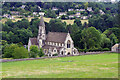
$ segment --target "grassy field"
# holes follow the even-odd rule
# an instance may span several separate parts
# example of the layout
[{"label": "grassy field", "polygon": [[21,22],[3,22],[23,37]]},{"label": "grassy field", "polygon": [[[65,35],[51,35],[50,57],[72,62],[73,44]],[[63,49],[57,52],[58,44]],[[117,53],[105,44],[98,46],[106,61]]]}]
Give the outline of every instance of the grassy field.
[{"label": "grassy field", "polygon": [[[74,23],[74,19],[72,20],[62,20],[62,22],[66,22],[68,24],[66,25],[73,24]],[[51,18],[48,18],[44,17],[44,21],[48,23],[49,23],[49,22]],[[15,22],[22,19],[23,18],[16,18],[11,21]],[[7,20],[7,18],[4,18],[0,21],[3,23],[5,23]],[[81,20],[81,22],[83,25],[85,21],[86,22],[88,23],[88,20]],[[27,20],[31,21],[31,19],[35,18],[33,17],[30,17],[25,19],[29,19]],[[39,16],[38,18],[40,18]]]},{"label": "grassy field", "polygon": [[2,76],[3,78],[7,77],[12,78],[118,78],[118,54],[116,53],[106,53],[104,54],[89,55],[79,56],[65,57],[57,58],[53,58],[37,60],[23,61],[10,62],[2,63]]}]

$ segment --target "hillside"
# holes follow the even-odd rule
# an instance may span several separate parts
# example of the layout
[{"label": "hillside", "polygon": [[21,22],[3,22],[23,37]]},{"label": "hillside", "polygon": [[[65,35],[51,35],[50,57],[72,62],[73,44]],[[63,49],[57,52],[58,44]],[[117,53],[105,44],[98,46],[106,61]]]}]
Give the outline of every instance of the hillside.
[{"label": "hillside", "polygon": [[[71,24],[72,25],[73,24],[75,19],[71,19],[73,20],[62,20],[62,21],[67,23],[67,25]],[[13,22],[15,22],[19,20],[22,20],[24,18],[18,18],[14,17],[16,18],[12,19]],[[48,22],[52,19],[50,18],[48,18],[44,17],[44,21],[48,23],[50,23]],[[4,18],[0,21],[3,23],[5,23],[7,20],[7,18]],[[88,20],[81,20],[81,22],[83,25],[86,21],[88,24]],[[35,17],[31,17],[27,18],[24,19],[28,19],[30,21],[32,21],[30,20],[34,18]],[[40,18],[39,16],[38,18]]]}]

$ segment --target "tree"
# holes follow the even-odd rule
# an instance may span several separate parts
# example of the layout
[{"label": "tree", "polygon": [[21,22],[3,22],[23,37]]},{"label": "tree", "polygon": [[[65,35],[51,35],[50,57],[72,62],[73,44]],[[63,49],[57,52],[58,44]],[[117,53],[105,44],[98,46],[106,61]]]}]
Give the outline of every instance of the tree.
[{"label": "tree", "polygon": [[41,47],[40,50],[38,52],[38,56],[41,57],[44,55],[43,49]]},{"label": "tree", "polygon": [[101,47],[104,48],[111,48],[111,43],[109,37],[108,39],[106,35],[102,33],[101,36]]},{"label": "tree", "polygon": [[8,32],[12,30],[12,28],[6,24],[3,24],[2,31],[7,31]]},{"label": "tree", "polygon": [[35,58],[36,58],[38,54],[38,46],[34,45],[32,45],[31,47],[30,45],[30,49],[29,56]]},{"label": "tree", "polygon": [[18,40],[19,38],[19,42],[22,42],[23,44],[27,44],[28,42],[29,37],[32,37],[33,36],[32,32],[28,29],[26,29],[22,28],[24,29],[17,30],[17,36],[19,36]]},{"label": "tree", "polygon": [[57,17],[55,11],[53,11],[50,9],[46,11],[45,14],[46,17],[55,18]]},{"label": "tree", "polygon": [[112,46],[118,42],[118,40],[114,33],[112,33],[109,37],[111,41],[111,44]]},{"label": "tree", "polygon": [[82,42],[84,43],[84,47],[85,49],[90,48],[100,47],[100,43],[101,37],[100,32],[94,27],[90,27],[81,31],[83,32],[81,33],[82,35]]},{"label": "tree", "polygon": [[81,39],[82,39],[82,35],[81,34],[82,30],[81,30],[77,32],[73,34],[72,33],[72,38],[74,42],[74,46],[81,49],[84,49],[83,45],[84,47],[83,43]]},{"label": "tree", "polygon": [[71,31],[72,35],[73,34],[79,31],[80,30],[80,26],[79,28],[76,23],[74,23],[71,28],[72,28]]},{"label": "tree", "polygon": [[28,58],[28,50],[23,47],[19,47],[14,49],[13,58],[16,59],[24,58]]},{"label": "tree", "polygon": [[83,27],[84,28],[88,28],[88,26],[87,22],[84,22]]},{"label": "tree", "polygon": [[99,8],[97,8],[94,10],[94,14],[98,14],[99,12]]},{"label": "tree", "polygon": [[118,42],[120,42],[120,28],[112,27],[114,28],[110,28],[104,31],[103,33],[107,35],[108,36],[111,34],[109,33],[114,33],[117,38],[118,38]]},{"label": "tree", "polygon": [[108,38],[109,38],[111,42],[111,46],[119,42],[120,40],[119,41],[120,37],[120,31],[119,33],[120,29],[118,28],[110,28],[106,30],[103,32]]},{"label": "tree", "polygon": [[14,44],[13,44],[6,46],[4,50],[3,51],[4,55],[2,55],[6,58],[10,58],[14,56],[13,55],[15,48],[18,48],[18,45]]},{"label": "tree", "polygon": [[14,24],[12,21],[13,20],[8,19],[7,22],[4,23],[7,24],[7,25],[12,27]]},{"label": "tree", "polygon": [[56,32],[66,32],[66,28],[65,30],[66,26],[66,23],[63,22],[59,19],[51,19],[48,25],[49,29],[49,31]]},{"label": "tree", "polygon": [[88,2],[87,1],[84,5],[84,7],[86,10],[88,6]]},{"label": "tree", "polygon": [[76,18],[74,22],[75,24],[76,22],[77,26],[79,26],[81,30],[82,28],[82,24],[80,19]]}]

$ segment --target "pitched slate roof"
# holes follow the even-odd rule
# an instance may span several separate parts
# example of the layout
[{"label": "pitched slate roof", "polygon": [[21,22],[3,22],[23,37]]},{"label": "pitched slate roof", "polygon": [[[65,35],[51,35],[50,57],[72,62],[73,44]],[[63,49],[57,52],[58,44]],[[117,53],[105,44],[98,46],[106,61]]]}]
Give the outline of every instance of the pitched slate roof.
[{"label": "pitched slate roof", "polygon": [[43,49],[47,49],[51,48],[51,49],[55,48],[60,49],[64,47],[56,46],[49,45],[45,45],[44,44]]},{"label": "pitched slate roof", "polygon": [[42,15],[40,21],[39,26],[45,26],[44,20]]},{"label": "pitched slate roof", "polygon": [[31,44],[34,45],[38,45],[37,38],[30,38]]},{"label": "pitched slate roof", "polygon": [[49,32],[47,36],[46,42],[47,41],[48,42],[55,42],[64,43],[65,40],[67,36],[67,33],[59,32]]},{"label": "pitched slate roof", "polygon": [[49,45],[45,45],[44,44],[43,49],[51,49],[53,52],[54,47],[55,48],[59,51],[61,51],[59,50],[63,48],[64,47],[56,46]]}]

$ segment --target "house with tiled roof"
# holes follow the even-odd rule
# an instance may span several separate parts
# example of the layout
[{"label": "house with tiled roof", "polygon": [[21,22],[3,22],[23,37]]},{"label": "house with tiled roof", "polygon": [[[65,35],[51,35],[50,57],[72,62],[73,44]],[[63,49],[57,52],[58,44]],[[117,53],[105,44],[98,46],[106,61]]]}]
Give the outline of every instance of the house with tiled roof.
[{"label": "house with tiled roof", "polygon": [[116,45],[112,46],[111,51],[114,52],[120,52],[120,43],[118,44],[119,43],[115,44]]},{"label": "house with tiled roof", "polygon": [[118,49],[118,53],[120,53],[120,44],[119,42]]},{"label": "house with tiled roof", "polygon": [[62,55],[76,55],[78,54],[78,50],[74,47],[74,43],[71,37],[69,31],[68,33],[60,32],[48,32],[48,34],[46,34],[45,25],[43,18],[42,16],[39,24],[38,36],[34,38],[29,38],[28,45],[28,51],[30,51],[30,46],[32,45],[36,45],[40,48],[42,48],[46,56],[47,55],[51,55],[51,56],[55,54]]}]

